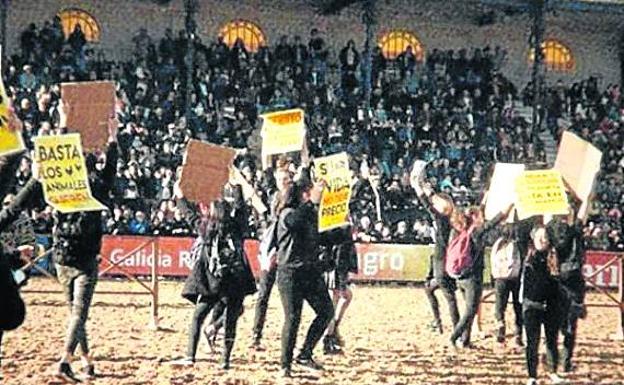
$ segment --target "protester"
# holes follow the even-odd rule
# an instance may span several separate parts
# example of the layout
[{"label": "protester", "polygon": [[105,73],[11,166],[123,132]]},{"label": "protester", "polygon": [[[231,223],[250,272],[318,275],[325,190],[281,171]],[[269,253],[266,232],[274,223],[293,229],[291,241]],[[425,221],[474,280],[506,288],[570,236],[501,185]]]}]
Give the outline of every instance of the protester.
[{"label": "protester", "polygon": [[236,335],[236,325],[242,309],[245,296],[254,293],[256,289],[249,265],[244,257],[242,246],[242,236],[235,220],[231,215],[231,206],[223,200],[218,200],[213,202],[199,224],[199,235],[193,248],[193,253],[196,258],[196,262],[191,273],[187,279],[182,293],[183,297],[195,304],[195,309],[190,328],[186,357],[173,363],[175,365],[194,365],[202,324],[217,302],[223,301],[226,305],[225,336],[221,367],[226,370],[230,368],[230,359]]},{"label": "protester", "polygon": [[[17,282],[12,272],[31,260],[34,248],[29,245],[19,245],[16,250],[7,250],[0,241],[0,294],[0,309],[4,309],[0,318],[0,352],[1,350],[3,332],[17,329],[23,323],[26,313],[25,305],[19,293],[19,287],[22,282]],[[6,231],[12,223],[21,213],[38,187],[37,183],[38,172],[34,171],[33,176],[15,198],[9,203],[4,205],[0,213],[0,233]],[[3,183],[0,189],[0,198],[4,198],[5,190],[9,183],[15,170],[14,164],[19,160],[19,156],[14,156],[10,159],[0,157],[0,179]]]},{"label": "protester", "polygon": [[579,318],[584,318],[586,312],[584,304],[585,292],[585,281],[582,271],[584,263],[584,251],[582,228],[582,221],[577,217],[581,203],[577,198],[573,196],[569,215],[564,217],[555,217],[547,226],[553,238],[552,243],[560,263],[559,287],[561,306],[561,333],[563,337],[563,371],[568,372],[574,371],[572,361],[576,340],[577,324]]},{"label": "protester", "polygon": [[357,252],[353,241],[351,227],[344,229],[338,229],[337,233],[332,241],[334,243],[329,248],[331,266],[330,271],[325,273],[325,278],[328,289],[332,291],[332,295],[334,307],[334,317],[328,326],[323,342],[324,354],[334,354],[342,352],[345,345],[344,340],[339,332],[339,327],[350,304],[353,298],[353,294],[350,287],[349,276],[350,273],[357,273],[358,269],[358,265]]},{"label": "protester", "polygon": [[450,314],[453,326],[455,328],[460,318],[455,294],[456,286],[456,282],[446,272],[444,268],[444,260],[451,231],[450,217],[455,210],[452,199],[447,194],[434,194],[433,189],[422,185],[421,175],[412,175],[410,182],[423,206],[434,220],[436,230],[435,233],[435,245],[434,253],[430,259],[430,271],[425,288],[425,292],[429,301],[434,319],[430,327],[442,334],[443,330],[438,301],[435,295],[435,291],[440,289],[448,304]]},{"label": "protester", "polygon": [[466,214],[458,210],[454,211],[450,219],[452,230],[448,246],[446,251],[445,266],[448,274],[456,277],[458,288],[463,292],[465,303],[465,310],[450,337],[450,343],[454,348],[461,337],[462,347],[471,347],[471,330],[473,321],[481,302],[483,283],[485,237],[492,229],[506,219],[514,205],[510,205],[505,211],[500,213],[489,221],[484,221],[482,208],[473,208]]},{"label": "protester", "polygon": [[[90,307],[98,277],[98,257],[100,250],[103,226],[101,211],[91,211],[65,214],[56,211],[53,235],[55,249],[53,258],[56,264],[57,277],[62,285],[70,310],[70,314],[64,349],[59,365],[57,375],[62,378],[74,382],[77,378],[69,364],[77,346],[80,346],[85,378],[95,378],[95,371],[89,349],[86,326]],[[98,170],[97,161],[95,154],[87,154],[86,163],[90,187],[94,198],[105,204],[109,202],[108,195],[115,178],[115,166],[117,162],[117,119],[110,119],[108,126],[109,132],[108,148],[104,167]]]},{"label": "protester", "polygon": [[334,310],[319,266],[319,252],[318,215],[316,207],[320,201],[323,184],[313,185],[308,179],[303,179],[288,188],[282,196],[277,212],[279,217],[277,226],[278,252],[278,275],[277,280],[284,311],[285,320],[282,332],[282,348],[281,365],[284,377],[290,377],[294,350],[302,311],[303,301],[307,301],[316,313],[316,317],[310,326],[304,343],[296,360],[298,364],[312,370],[318,371],[324,368],[313,359],[314,349],[334,315]]},{"label": "protester", "polygon": [[557,280],[560,274],[560,262],[550,240],[552,237],[544,226],[536,226],[531,233],[533,241],[525,260],[522,282],[522,291],[523,319],[527,342],[526,347],[526,361],[529,378],[526,385],[537,385],[538,352],[541,329],[543,324],[546,338],[547,357],[549,373],[552,383],[557,384],[565,382],[556,374],[559,361],[558,342],[558,334],[561,323],[561,298]]},{"label": "protester", "polygon": [[[256,304],[253,332],[253,340],[252,347],[257,350],[263,350],[261,345],[262,333],[266,319],[266,314],[271,291],[276,279],[277,273],[277,263],[275,260],[275,252],[271,246],[269,252],[272,255],[265,255],[269,260],[263,262],[262,273],[259,284],[259,292]],[[292,184],[292,177],[291,173],[288,169],[290,165],[283,159],[278,162],[275,174],[276,186],[277,190],[273,194],[270,207],[271,213],[271,221],[277,224],[277,210],[282,196]],[[270,230],[264,235],[268,237],[271,229],[269,226]],[[276,239],[273,243],[277,244]]]}]

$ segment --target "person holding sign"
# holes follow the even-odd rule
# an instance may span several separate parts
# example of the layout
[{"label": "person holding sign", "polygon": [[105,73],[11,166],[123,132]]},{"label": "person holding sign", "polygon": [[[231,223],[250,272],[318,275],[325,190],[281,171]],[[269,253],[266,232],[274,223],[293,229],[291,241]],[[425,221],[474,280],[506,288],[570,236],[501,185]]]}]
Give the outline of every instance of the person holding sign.
[{"label": "person holding sign", "polygon": [[559,286],[561,293],[562,316],[561,331],[563,338],[563,368],[565,372],[573,371],[572,361],[576,338],[577,324],[579,318],[584,318],[586,312],[584,304],[585,290],[585,281],[582,271],[584,258],[583,224],[578,215],[583,203],[574,193],[572,189],[567,186],[573,201],[570,206],[570,213],[566,216],[557,216],[547,224],[547,228],[552,236],[552,243],[557,254],[558,259],[561,263],[560,269]]},{"label": "person holding sign", "polygon": [[[98,257],[103,233],[101,210],[64,213],[56,212],[53,233],[54,252],[53,257],[56,264],[57,276],[64,289],[66,299],[71,310],[66,335],[64,348],[58,368],[57,377],[75,382],[77,378],[70,365],[70,361],[77,347],[80,346],[85,378],[95,378],[95,372],[90,353],[86,329],[89,310],[98,278]],[[93,196],[97,201],[107,203],[110,191],[114,184],[118,154],[117,143],[118,120],[111,117],[108,125],[109,137],[105,160],[89,153],[86,158],[86,168],[88,175],[88,182]],[[61,127],[66,121],[61,113]],[[64,155],[56,152],[63,150],[57,148],[54,155]]]},{"label": "person holding sign", "polygon": [[[19,293],[19,287],[20,283],[16,279],[12,271],[25,262],[29,262],[32,256],[33,246],[20,246],[14,253],[7,253],[0,241],[0,294],[0,307],[2,311],[0,317],[0,348],[4,331],[14,330],[23,323],[25,316],[25,305]],[[30,197],[35,193],[38,186],[36,166],[33,162],[33,176],[20,191],[10,204],[4,207],[0,212],[0,232],[4,232],[19,216]],[[3,184],[0,188],[0,197],[4,196],[4,188],[10,185],[10,180],[15,177],[14,167],[10,167],[12,163],[19,160],[19,156],[4,163],[4,167],[0,166],[0,180]]]},{"label": "person holding sign", "polygon": [[282,344],[281,365],[283,377],[290,377],[296,338],[300,323],[303,301],[307,301],[316,313],[316,317],[310,326],[305,341],[295,362],[309,370],[319,371],[324,368],[313,359],[313,351],[334,315],[333,305],[325,284],[319,262],[319,238],[318,207],[325,184],[321,181],[314,184],[306,177],[287,189],[283,195],[278,208],[277,240],[278,272],[277,280],[285,316],[285,320],[282,332]]},{"label": "person holding sign", "polygon": [[425,185],[422,179],[425,171],[425,165],[419,163],[415,163],[410,180],[412,187],[415,189],[418,199],[434,221],[436,229],[435,246],[434,253],[431,258],[430,267],[431,272],[426,284],[426,294],[431,306],[434,319],[431,326],[442,334],[442,324],[440,314],[438,301],[435,295],[435,291],[441,290],[448,304],[451,319],[454,327],[459,322],[459,313],[455,294],[456,286],[455,280],[448,276],[444,270],[444,257],[451,229],[449,218],[453,212],[455,208],[451,197],[445,194],[435,194],[432,188]]}]

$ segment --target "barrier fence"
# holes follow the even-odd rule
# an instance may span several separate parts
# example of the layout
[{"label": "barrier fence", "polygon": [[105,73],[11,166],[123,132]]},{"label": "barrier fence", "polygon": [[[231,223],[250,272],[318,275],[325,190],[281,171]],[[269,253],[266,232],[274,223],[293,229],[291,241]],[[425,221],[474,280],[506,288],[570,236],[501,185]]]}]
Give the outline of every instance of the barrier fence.
[{"label": "barrier fence", "polygon": [[[139,294],[151,296],[151,311],[152,327],[158,327],[158,277],[186,277],[190,272],[194,263],[190,251],[194,239],[185,237],[111,236],[105,236],[102,243],[101,254],[100,277],[124,276],[138,283],[144,290],[137,292],[97,292],[101,294]],[[354,282],[422,282],[427,278],[429,266],[429,257],[433,252],[432,245],[382,244],[362,244],[356,244],[358,259],[359,272],[351,277]],[[587,251],[585,264],[583,270],[588,286],[593,287],[609,299],[609,303],[589,303],[589,307],[608,307],[619,308],[621,317],[621,329],[617,334],[624,337],[624,254],[598,251]],[[244,245],[246,254],[255,277],[259,278],[260,272],[258,259],[259,245],[258,240],[246,240]],[[486,270],[483,275],[486,282],[490,280],[489,261],[486,257]],[[491,302],[492,291],[484,295],[484,302]],[[150,284],[146,283],[138,277],[150,277]],[[482,313],[479,312],[477,325],[481,326]],[[617,295],[612,293],[615,288],[619,289]]]}]

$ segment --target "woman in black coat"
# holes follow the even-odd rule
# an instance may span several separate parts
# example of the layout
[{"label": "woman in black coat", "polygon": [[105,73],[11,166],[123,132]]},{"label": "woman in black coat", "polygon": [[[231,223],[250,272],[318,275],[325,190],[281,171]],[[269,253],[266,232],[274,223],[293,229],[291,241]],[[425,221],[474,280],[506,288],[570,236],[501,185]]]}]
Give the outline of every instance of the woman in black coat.
[{"label": "woman in black coat", "polygon": [[557,369],[559,357],[558,350],[558,334],[561,321],[561,298],[559,290],[560,263],[555,249],[552,244],[553,235],[544,226],[536,226],[532,233],[533,242],[526,256],[522,278],[522,295],[523,319],[527,342],[526,347],[526,361],[529,378],[526,385],[537,385],[538,353],[542,324],[544,327],[550,376],[552,383],[563,383],[561,378],[557,374]]},{"label": "woman in black coat", "polygon": [[[25,260],[32,256],[33,247],[29,246],[20,247],[16,250],[12,251],[5,250],[4,246],[0,241],[0,310],[0,347],[1,344],[3,332],[13,330],[19,327],[24,321],[26,312],[25,305],[19,293],[19,286],[13,277],[12,270],[19,268]],[[0,232],[6,231],[13,222],[20,214],[24,206],[38,186],[38,182],[35,178],[31,178],[12,201],[0,211]],[[12,166],[3,163],[0,167],[0,198],[3,198],[6,188],[10,185],[15,174]],[[14,158],[10,163],[16,160],[15,164],[19,163],[19,158]]]},{"label": "woman in black coat", "polygon": [[256,289],[255,282],[242,248],[242,238],[232,219],[230,206],[223,199],[211,203],[210,211],[200,222],[198,230],[199,235],[193,247],[192,253],[196,255],[196,262],[191,273],[187,279],[182,293],[183,297],[195,304],[195,310],[190,327],[186,358],[175,363],[181,365],[192,365],[194,362],[202,324],[214,306],[220,301],[226,302],[225,338],[222,362],[222,369],[230,369],[230,357],[236,334],[236,325],[242,309],[244,297],[254,293]]}]

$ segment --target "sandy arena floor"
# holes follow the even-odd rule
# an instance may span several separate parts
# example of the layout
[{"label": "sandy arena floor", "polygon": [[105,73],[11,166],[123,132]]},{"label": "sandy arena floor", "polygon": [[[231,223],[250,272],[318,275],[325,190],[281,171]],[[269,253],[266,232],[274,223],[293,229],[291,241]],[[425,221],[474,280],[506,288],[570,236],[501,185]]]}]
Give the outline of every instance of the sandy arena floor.
[{"label": "sandy arena floor", "polygon": [[[474,334],[476,349],[461,351],[454,357],[448,355],[443,347],[445,339],[429,331],[430,312],[422,289],[413,287],[359,286],[354,289],[354,300],[341,329],[347,344],[346,354],[339,356],[323,356],[319,345],[316,354],[327,370],[321,378],[295,369],[293,383],[339,384],[524,384],[526,380],[523,352],[511,348],[495,348],[493,339]],[[166,362],[182,356],[187,340],[187,330],[194,307],[179,296],[182,282],[161,282],[160,331],[149,330],[149,297],[96,294],[88,325],[88,329],[99,376],[93,384],[271,384],[284,382],[279,378],[279,338],[283,319],[277,289],[271,301],[265,335],[266,352],[255,352],[247,349],[250,343],[255,297],[246,299],[245,312],[239,322],[238,336],[233,357],[233,369],[226,373],[218,368],[219,353],[209,354],[204,339],[200,343],[197,365],[191,368],[174,368]],[[59,383],[52,375],[62,347],[67,309],[60,294],[32,294],[25,294],[28,307],[27,321],[17,332],[6,333],[3,343],[3,384],[36,385]],[[568,377],[575,384],[624,384],[624,343],[607,340],[620,322],[617,309],[590,308],[589,318],[580,324],[576,373]],[[97,290],[141,290],[137,283],[102,281]],[[50,280],[34,279],[29,284],[28,289],[49,290],[58,289]],[[298,340],[300,344],[312,314],[306,306]],[[485,330],[493,328],[492,305],[488,303],[485,307]],[[606,301],[593,293],[589,298],[591,302]],[[544,369],[540,366],[541,382],[545,384]],[[445,317],[445,333],[449,332],[449,320]],[[508,307],[508,321],[513,318]],[[80,365],[77,361],[73,369],[78,370]]]}]

